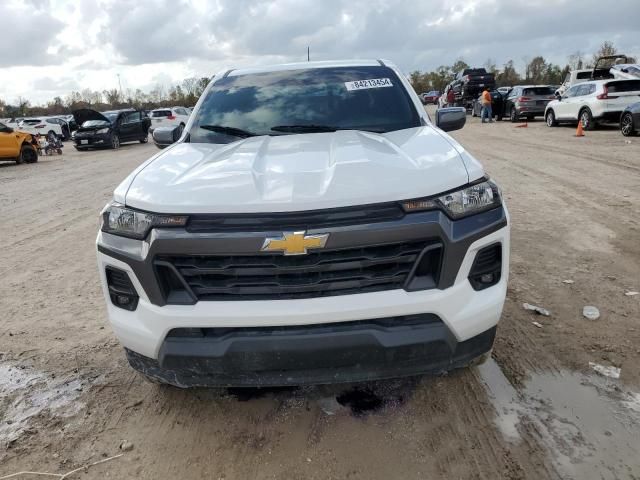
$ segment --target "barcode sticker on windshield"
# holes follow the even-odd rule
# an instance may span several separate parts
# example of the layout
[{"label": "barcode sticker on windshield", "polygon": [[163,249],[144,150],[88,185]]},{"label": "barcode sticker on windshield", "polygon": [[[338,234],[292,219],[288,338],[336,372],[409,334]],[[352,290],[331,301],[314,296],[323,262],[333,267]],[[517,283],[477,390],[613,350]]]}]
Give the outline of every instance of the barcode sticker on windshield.
[{"label": "barcode sticker on windshield", "polygon": [[355,90],[388,87],[392,87],[393,86],[389,78],[380,78],[376,79],[372,79],[353,81],[344,83],[348,91],[353,91]]}]

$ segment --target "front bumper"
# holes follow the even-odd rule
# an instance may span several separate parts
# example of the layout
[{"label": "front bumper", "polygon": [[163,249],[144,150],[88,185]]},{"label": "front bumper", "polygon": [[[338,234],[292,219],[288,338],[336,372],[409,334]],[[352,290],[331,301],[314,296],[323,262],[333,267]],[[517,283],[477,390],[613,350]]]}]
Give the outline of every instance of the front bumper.
[{"label": "front bumper", "polygon": [[[165,253],[209,254],[213,252],[254,251],[265,235],[251,234],[241,238],[231,238],[225,234],[192,234],[181,229],[152,231],[147,241],[136,241],[99,232],[97,241],[99,267],[110,321],[117,336],[126,349],[133,367],[160,379],[175,378],[172,383],[184,386],[206,384],[266,385],[301,383],[307,377],[311,383],[345,381],[417,374],[452,368],[483,352],[486,345],[467,351],[456,347],[494,328],[499,320],[506,295],[510,241],[507,210],[500,208],[459,221],[448,221],[440,211],[407,215],[404,220],[333,229],[332,236],[335,244],[342,242],[379,242],[382,238],[412,240],[437,236],[444,243],[444,258],[437,288],[413,291],[400,289],[326,297],[275,300],[201,301],[187,305],[166,304],[158,288],[152,258]],[[282,358],[289,346],[268,342],[259,347],[273,355],[271,359],[255,351],[243,339],[241,349],[231,348],[231,357],[209,342],[200,347],[191,342],[178,364],[173,363],[176,355],[166,355],[177,343],[169,334],[176,329],[195,328],[234,329],[238,335],[246,328],[265,329],[331,325],[343,324],[348,334],[333,338],[358,351],[361,338],[368,337],[364,355],[348,357],[350,363],[322,367],[322,358],[315,355],[317,368],[298,362],[276,365],[267,371],[250,367]],[[437,317],[440,326],[434,338],[434,326],[426,327],[417,338],[424,347],[408,363],[398,362],[398,352],[386,349],[398,339],[394,330],[387,335],[362,333],[357,322],[394,318],[399,327],[403,326],[405,316],[428,315]],[[498,243],[502,245],[502,268],[500,282],[490,287],[476,292],[467,278],[479,250]],[[110,300],[105,271],[107,265],[127,273],[140,298],[136,310],[130,311],[114,306]],[[330,352],[334,344],[331,338],[312,337],[314,348],[318,347],[317,338],[325,338],[320,349]],[[445,337],[448,348],[445,352],[428,346]],[[216,350],[218,355],[213,363],[208,359]],[[387,358],[387,363],[380,363],[376,358]]]},{"label": "front bumper", "polygon": [[466,341],[458,342],[436,315],[424,314],[367,321],[262,329],[203,329],[200,336],[182,335],[170,335],[163,344],[157,361],[127,349],[127,356],[131,366],[142,373],[161,382],[180,387],[217,386],[254,387],[356,382],[442,372],[467,365],[475,358],[490,351],[494,340],[496,328],[491,328]]},{"label": "front bumper", "polygon": [[111,145],[111,133],[105,134],[96,134],[88,135],[76,134],[73,140],[76,147],[81,149],[84,148],[107,147]]}]

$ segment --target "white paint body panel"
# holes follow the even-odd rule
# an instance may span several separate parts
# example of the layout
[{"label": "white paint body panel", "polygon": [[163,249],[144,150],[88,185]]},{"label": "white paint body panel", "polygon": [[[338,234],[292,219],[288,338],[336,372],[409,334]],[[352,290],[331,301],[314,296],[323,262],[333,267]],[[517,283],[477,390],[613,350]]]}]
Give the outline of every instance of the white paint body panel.
[{"label": "white paint body panel", "polygon": [[[181,327],[247,327],[318,324],[361,320],[424,313],[433,313],[439,316],[459,341],[467,340],[495,326],[500,318],[506,294],[508,275],[510,239],[508,226],[473,243],[466,254],[454,285],[444,290],[432,290],[413,292],[398,290],[320,298],[285,300],[255,301],[198,302],[194,305],[170,305],[159,307],[150,303],[135,275],[128,265],[98,252],[98,262],[109,318],[116,335],[125,347],[151,358],[157,358],[160,347],[169,330]],[[495,242],[503,242],[503,267],[500,283],[482,291],[474,291],[467,279],[468,274],[478,250]],[[106,286],[105,268],[108,264],[127,272],[140,296],[138,307],[133,313],[113,306],[109,298]]]},{"label": "white paint body panel", "polygon": [[138,173],[128,187],[126,205],[143,210],[166,213],[229,213],[309,210],[394,201],[432,195],[467,184],[470,179],[461,154],[463,149],[431,125],[383,134],[351,131],[294,135],[252,137],[226,145],[180,143],[165,151]]}]

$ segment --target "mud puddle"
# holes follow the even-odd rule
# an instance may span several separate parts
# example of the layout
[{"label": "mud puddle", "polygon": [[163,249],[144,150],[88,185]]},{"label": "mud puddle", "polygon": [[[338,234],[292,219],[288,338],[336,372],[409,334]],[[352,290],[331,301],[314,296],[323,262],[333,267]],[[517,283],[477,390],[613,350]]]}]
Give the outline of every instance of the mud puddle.
[{"label": "mud puddle", "polygon": [[295,387],[245,388],[226,388],[226,394],[241,402],[245,402],[270,397],[290,405],[295,406],[305,402],[307,406],[317,405],[326,415],[334,415],[340,413],[349,413],[357,418],[380,412],[387,412],[400,406],[405,403],[415,389],[420,379],[404,379],[380,381],[355,384],[346,384],[311,386],[299,388]]},{"label": "mud puddle", "polygon": [[640,394],[625,390],[619,381],[593,375],[586,375],[562,371],[555,373],[532,373],[521,391],[515,389],[506,378],[495,361],[491,360],[477,368],[477,374],[497,412],[496,423],[506,439],[515,443],[520,442],[522,435],[527,434],[531,435],[547,448],[550,456],[566,478],[583,479],[592,478],[605,479],[636,478],[640,473]]},{"label": "mud puddle", "polygon": [[77,377],[61,378],[52,378],[41,372],[25,367],[15,365],[11,363],[2,363],[0,367],[0,445],[9,446],[22,435],[35,429],[33,425],[35,418],[46,412],[61,418],[68,418],[79,412],[85,405],[77,399],[88,382]]}]

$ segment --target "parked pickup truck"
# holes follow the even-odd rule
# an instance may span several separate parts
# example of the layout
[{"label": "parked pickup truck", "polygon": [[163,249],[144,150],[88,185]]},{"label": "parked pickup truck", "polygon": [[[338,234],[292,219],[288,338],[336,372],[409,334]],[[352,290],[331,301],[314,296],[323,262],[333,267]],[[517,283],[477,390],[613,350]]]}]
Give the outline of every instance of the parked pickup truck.
[{"label": "parked pickup truck", "polygon": [[450,85],[453,89],[456,95],[456,103],[461,106],[468,108],[472,108],[473,102],[484,89],[489,88],[492,92],[495,88],[495,79],[493,74],[489,73],[483,68],[469,68],[460,71]]},{"label": "parked pickup truck", "polygon": [[[350,382],[448,371],[485,357],[491,350],[506,294],[509,254],[509,217],[499,189],[479,163],[445,131],[462,128],[467,116],[463,108],[439,109],[433,123],[405,76],[390,62],[376,60],[306,63],[223,71],[212,78],[178,140],[142,164],[115,190],[113,200],[104,208],[97,240],[99,270],[109,318],[132,367],[152,380],[179,386],[265,386]],[[154,143],[173,141],[175,127],[157,127],[153,134]]]}]

